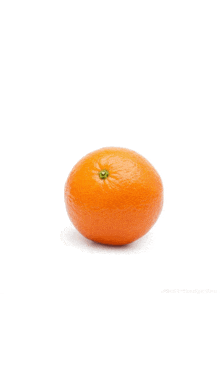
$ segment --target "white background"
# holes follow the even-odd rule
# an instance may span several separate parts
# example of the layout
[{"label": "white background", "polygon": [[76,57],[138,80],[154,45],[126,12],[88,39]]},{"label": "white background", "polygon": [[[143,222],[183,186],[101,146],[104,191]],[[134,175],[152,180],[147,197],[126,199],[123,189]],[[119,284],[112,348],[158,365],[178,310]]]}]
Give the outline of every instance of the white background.
[{"label": "white background", "polygon": [[[219,187],[220,73],[220,1],[207,0],[163,1],[96,1],[23,1],[2,0],[0,7],[0,46],[1,212],[0,313],[0,392],[83,392],[207,391],[220,392],[219,364],[220,339],[219,294],[219,251],[220,191]],[[128,147],[145,156],[159,172],[164,185],[164,208],[156,224],[145,237],[126,247],[101,246],[85,239],[73,228],[66,214],[63,192],[66,179],[71,169],[81,157],[92,151],[105,146]],[[217,290],[217,293],[161,293],[166,289]]]}]

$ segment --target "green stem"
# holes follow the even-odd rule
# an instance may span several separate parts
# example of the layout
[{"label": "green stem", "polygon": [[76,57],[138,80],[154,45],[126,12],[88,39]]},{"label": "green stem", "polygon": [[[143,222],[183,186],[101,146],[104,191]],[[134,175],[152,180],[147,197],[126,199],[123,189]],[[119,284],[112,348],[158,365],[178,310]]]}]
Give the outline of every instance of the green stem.
[{"label": "green stem", "polygon": [[103,169],[100,173],[99,171],[99,175],[100,179],[105,179],[109,176],[109,172],[108,171],[104,169],[104,171]]}]

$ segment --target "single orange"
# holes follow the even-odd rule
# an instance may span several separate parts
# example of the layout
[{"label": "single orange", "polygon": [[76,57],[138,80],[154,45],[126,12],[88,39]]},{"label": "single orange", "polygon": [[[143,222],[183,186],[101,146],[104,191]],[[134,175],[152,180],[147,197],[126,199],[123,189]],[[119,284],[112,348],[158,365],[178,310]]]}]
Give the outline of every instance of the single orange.
[{"label": "single orange", "polygon": [[163,187],[161,179],[159,175],[152,165],[142,156],[132,150],[124,148],[106,147],[90,153],[81,159],[73,168],[69,175],[65,185],[65,202],[68,215],[71,221],[78,231],[85,237],[98,243],[114,245],[123,245],[133,242],[147,233],[156,221],[161,211],[163,203]]}]

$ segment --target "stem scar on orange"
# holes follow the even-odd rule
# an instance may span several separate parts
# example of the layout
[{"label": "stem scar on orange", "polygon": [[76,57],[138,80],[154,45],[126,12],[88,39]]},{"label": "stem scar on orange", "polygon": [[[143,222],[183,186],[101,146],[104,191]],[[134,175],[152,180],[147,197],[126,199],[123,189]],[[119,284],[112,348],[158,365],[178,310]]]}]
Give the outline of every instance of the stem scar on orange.
[{"label": "stem scar on orange", "polygon": [[142,156],[134,151],[129,149],[116,147],[105,147],[90,153],[84,157],[74,166],[67,179],[65,186],[65,203],[68,215],[75,228],[85,237],[98,243],[114,245],[122,245],[130,243],[138,239],[147,233],[155,223],[162,209],[163,203],[163,187],[161,179],[159,175],[152,165]]}]

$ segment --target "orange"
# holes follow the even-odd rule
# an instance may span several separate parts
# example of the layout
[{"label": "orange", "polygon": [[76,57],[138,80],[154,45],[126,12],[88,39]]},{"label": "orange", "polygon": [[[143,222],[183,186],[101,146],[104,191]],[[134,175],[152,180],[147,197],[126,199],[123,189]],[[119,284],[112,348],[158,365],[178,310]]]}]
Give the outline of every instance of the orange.
[{"label": "orange", "polygon": [[130,243],[145,235],[151,228],[156,221],[161,211],[163,203],[163,187],[161,179],[159,175],[152,165],[142,156],[132,150],[124,148],[106,147],[90,153],[84,157],[74,166],[67,179],[65,186],[65,202],[68,215],[75,228],[85,237],[98,243],[114,245],[122,245]]}]

